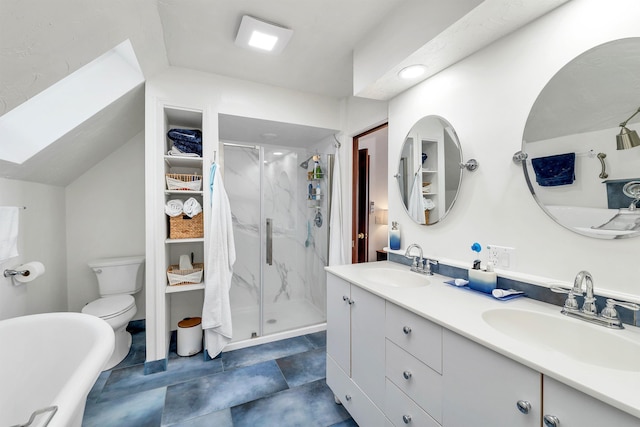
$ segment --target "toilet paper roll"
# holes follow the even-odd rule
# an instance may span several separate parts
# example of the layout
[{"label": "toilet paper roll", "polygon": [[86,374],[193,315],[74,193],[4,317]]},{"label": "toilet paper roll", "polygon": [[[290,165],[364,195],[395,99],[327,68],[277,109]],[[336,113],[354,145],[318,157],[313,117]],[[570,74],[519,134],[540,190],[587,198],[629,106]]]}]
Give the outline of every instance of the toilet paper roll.
[{"label": "toilet paper roll", "polygon": [[30,282],[38,277],[44,273],[45,269],[44,265],[40,262],[35,261],[21,265],[16,268],[17,271],[27,271],[22,275],[17,275],[13,278],[18,282],[22,283],[26,283]]}]

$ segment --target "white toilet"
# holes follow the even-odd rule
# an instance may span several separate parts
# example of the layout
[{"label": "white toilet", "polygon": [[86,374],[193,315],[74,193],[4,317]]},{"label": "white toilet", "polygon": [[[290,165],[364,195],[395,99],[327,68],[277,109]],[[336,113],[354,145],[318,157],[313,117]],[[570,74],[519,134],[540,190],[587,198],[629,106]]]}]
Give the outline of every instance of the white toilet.
[{"label": "white toilet", "polygon": [[115,333],[115,347],[112,355],[105,365],[104,370],[108,370],[122,361],[127,355],[130,349],[132,340],[131,334],[126,330],[127,325],[133,318],[137,310],[134,297],[131,295],[141,291],[143,283],[143,271],[141,267],[144,263],[144,256],[133,256],[131,257],[109,258],[88,262],[89,267],[97,274],[100,298],[86,305],[81,311],[101,318],[111,325]]}]

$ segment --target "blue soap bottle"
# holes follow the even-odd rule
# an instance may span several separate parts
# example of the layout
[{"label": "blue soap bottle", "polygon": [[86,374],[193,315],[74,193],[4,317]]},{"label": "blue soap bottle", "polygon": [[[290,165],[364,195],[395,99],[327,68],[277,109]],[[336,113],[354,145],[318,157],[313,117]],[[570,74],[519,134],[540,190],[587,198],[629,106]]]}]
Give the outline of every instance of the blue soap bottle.
[{"label": "blue soap bottle", "polygon": [[400,230],[398,228],[398,223],[395,221],[393,221],[391,230],[389,232],[389,239],[390,249],[395,250],[399,250],[401,246]]}]

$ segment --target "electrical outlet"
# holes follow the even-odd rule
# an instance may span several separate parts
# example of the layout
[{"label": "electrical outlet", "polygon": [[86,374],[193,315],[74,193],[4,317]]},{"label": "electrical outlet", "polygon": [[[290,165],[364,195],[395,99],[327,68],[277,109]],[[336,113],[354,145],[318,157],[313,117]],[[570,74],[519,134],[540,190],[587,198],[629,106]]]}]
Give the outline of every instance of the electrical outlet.
[{"label": "electrical outlet", "polygon": [[488,253],[488,262],[492,262],[496,268],[509,270],[515,268],[516,261],[515,256],[515,248],[492,245],[487,245]]}]

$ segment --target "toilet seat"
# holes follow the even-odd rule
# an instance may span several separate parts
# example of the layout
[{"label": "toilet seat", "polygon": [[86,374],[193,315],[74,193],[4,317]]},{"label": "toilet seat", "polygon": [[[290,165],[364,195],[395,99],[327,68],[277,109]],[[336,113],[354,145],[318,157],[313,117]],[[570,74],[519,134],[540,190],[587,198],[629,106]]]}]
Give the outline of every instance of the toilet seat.
[{"label": "toilet seat", "polygon": [[86,305],[82,310],[83,313],[92,315],[107,320],[118,316],[130,310],[135,307],[135,300],[133,296],[126,294],[128,295],[119,295],[100,298]]}]

